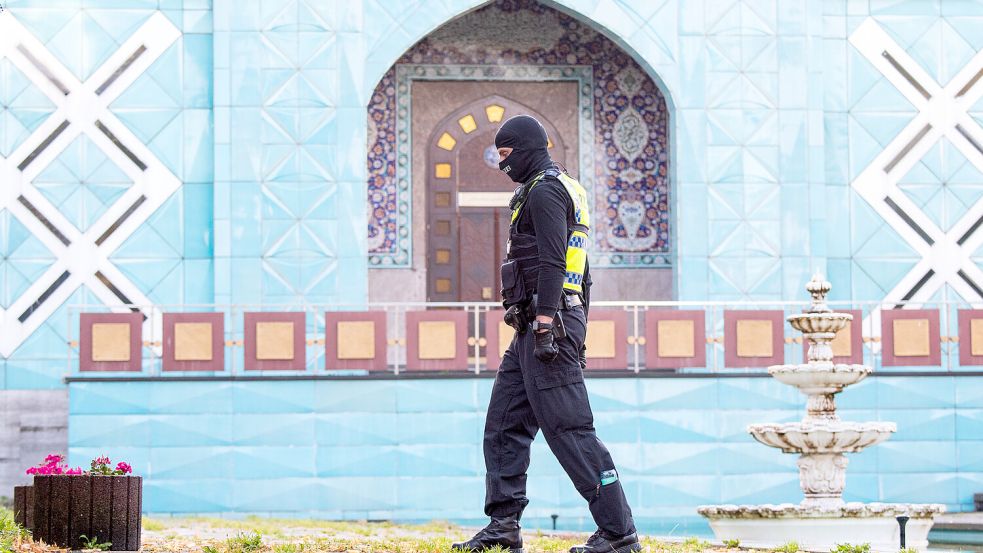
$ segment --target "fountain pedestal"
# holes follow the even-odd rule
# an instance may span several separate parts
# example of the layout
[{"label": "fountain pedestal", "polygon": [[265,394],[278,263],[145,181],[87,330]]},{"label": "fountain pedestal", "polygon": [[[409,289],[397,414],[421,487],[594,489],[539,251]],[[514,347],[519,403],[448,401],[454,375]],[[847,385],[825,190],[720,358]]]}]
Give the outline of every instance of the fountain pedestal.
[{"label": "fountain pedestal", "polygon": [[872,368],[862,365],[834,364],[830,342],[852,319],[852,315],[832,312],[824,302],[831,285],[816,274],[806,287],[812,297],[812,305],[804,313],[787,317],[791,326],[802,332],[809,345],[807,364],[771,366],[768,370],[772,376],[782,382],[796,387],[807,396],[807,412],[802,421],[789,423],[765,423],[748,425],[748,433],[762,444],[800,455],[798,463],[804,499],[798,504],[764,505],[721,505],[699,507],[699,513],[708,518],[717,538],[721,540],[738,539],[743,547],[773,548],[794,540],[803,550],[828,551],[841,543],[870,544],[873,551],[898,551],[900,544],[900,529],[896,516],[907,516],[906,545],[913,548],[926,548],[934,515],[944,512],[944,506],[933,504],[844,503],[842,498],[848,462],[845,453],[854,453],[887,440],[896,430],[896,424],[888,422],[842,422],[836,413],[835,394],[869,375]]}]

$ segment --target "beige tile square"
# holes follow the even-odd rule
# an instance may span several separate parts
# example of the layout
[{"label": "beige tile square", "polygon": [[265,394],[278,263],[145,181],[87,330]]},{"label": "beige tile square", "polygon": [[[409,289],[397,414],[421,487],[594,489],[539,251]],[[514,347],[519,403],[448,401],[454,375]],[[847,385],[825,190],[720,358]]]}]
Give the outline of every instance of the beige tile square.
[{"label": "beige tile square", "polygon": [[695,332],[693,320],[659,320],[657,324],[658,346],[658,356],[666,358],[686,358],[695,356],[694,336]]},{"label": "beige tile square", "polygon": [[893,327],[893,348],[895,357],[905,357],[926,356],[930,355],[929,319],[896,319],[892,321]]},{"label": "beige tile square", "polygon": [[600,359],[611,359],[615,357],[616,353],[616,330],[615,321],[609,320],[599,320],[595,321],[589,321],[586,338],[587,358]]},{"label": "beige tile square", "polygon": [[92,328],[92,362],[124,362],[130,360],[131,327],[129,323],[93,323]]},{"label": "beige tile square", "polygon": [[974,356],[983,356],[983,319],[970,319],[970,330],[971,354]]},{"label": "beige tile square", "polygon": [[834,339],[830,343],[833,354],[836,357],[848,357],[852,355],[852,324],[848,323],[846,327],[837,332]]},{"label": "beige tile square", "polygon": [[736,325],[737,357],[772,357],[774,347],[772,334],[773,326],[773,320],[737,320]]},{"label": "beige tile square", "polygon": [[371,321],[338,321],[337,326],[337,356],[339,360],[360,360],[375,359],[375,323]]},{"label": "beige tile square", "polygon": [[209,361],[213,360],[212,341],[213,324],[208,322],[177,322],[174,326],[174,361]]},{"label": "beige tile square", "polygon": [[289,321],[279,322],[266,321],[256,323],[256,360],[294,360],[294,323]]},{"label": "beige tile square", "polygon": [[453,321],[420,321],[418,325],[418,346],[419,358],[423,360],[451,360],[455,358],[457,345],[456,326]]},{"label": "beige tile square", "polygon": [[503,358],[514,337],[515,331],[514,329],[503,321],[499,321],[498,336],[498,341],[499,357]]}]

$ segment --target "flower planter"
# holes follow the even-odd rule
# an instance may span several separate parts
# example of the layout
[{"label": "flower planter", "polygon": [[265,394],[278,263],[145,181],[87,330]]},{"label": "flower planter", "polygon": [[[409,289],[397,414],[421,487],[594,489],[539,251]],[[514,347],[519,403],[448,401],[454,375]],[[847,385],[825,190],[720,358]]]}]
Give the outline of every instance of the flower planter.
[{"label": "flower planter", "polygon": [[14,491],[14,521],[24,528],[30,529],[33,522],[34,493],[33,486],[28,485],[26,486],[15,486]]},{"label": "flower planter", "polygon": [[76,550],[82,548],[82,535],[102,543],[111,542],[110,551],[136,551],[140,549],[142,482],[142,476],[80,475],[35,475],[34,482],[33,538],[46,543]]}]

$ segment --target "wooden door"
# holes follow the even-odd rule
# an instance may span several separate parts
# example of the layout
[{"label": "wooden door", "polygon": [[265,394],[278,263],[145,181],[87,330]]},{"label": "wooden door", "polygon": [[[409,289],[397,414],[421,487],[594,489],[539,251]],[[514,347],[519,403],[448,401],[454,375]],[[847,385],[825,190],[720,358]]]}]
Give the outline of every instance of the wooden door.
[{"label": "wooden door", "polygon": [[499,268],[507,239],[510,214],[507,206],[516,185],[499,170],[494,138],[501,123],[510,116],[523,113],[532,115],[544,123],[550,138],[550,152],[554,159],[563,163],[566,157],[564,144],[551,123],[527,107],[499,96],[493,96],[456,108],[442,122],[430,138],[428,147],[427,234],[427,292],[429,301],[501,301]]}]

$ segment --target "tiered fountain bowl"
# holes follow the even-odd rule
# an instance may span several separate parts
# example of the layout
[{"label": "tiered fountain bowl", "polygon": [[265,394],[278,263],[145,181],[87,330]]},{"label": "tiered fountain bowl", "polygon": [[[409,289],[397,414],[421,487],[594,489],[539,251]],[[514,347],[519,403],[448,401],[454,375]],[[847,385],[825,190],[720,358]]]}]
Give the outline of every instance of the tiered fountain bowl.
[{"label": "tiered fountain bowl", "polygon": [[718,540],[738,539],[743,547],[772,548],[794,540],[805,550],[828,551],[839,543],[870,544],[873,551],[897,551],[900,546],[900,526],[897,517],[908,517],[906,528],[906,546],[924,549],[928,544],[927,536],[935,515],[944,512],[944,506],[935,504],[917,504],[845,503],[842,498],[848,461],[845,454],[854,453],[887,440],[897,429],[892,422],[842,422],[837,415],[834,396],[847,386],[859,382],[873,371],[866,365],[834,364],[830,341],[853,319],[851,314],[831,312],[824,299],[832,286],[817,274],[806,287],[812,297],[812,305],[803,313],[787,317],[791,326],[803,333],[810,346],[805,364],[780,365],[769,367],[769,373],[783,383],[794,386],[807,396],[807,413],[802,421],[787,423],[765,423],[749,425],[748,431],[759,443],[799,455],[800,482],[805,498],[798,504],[763,505],[720,505],[699,507],[699,513],[708,518]]}]

